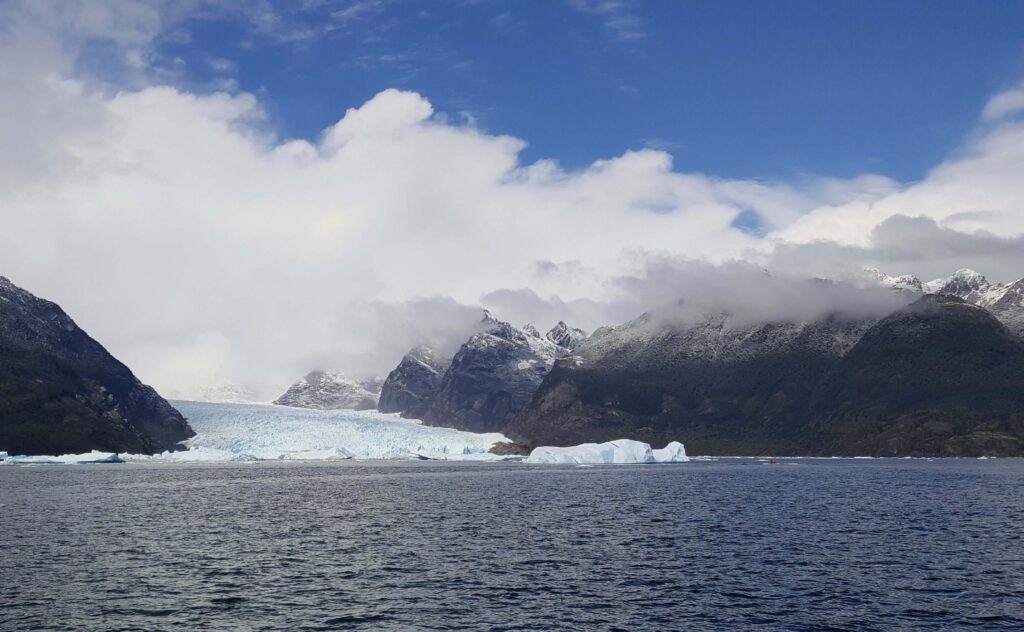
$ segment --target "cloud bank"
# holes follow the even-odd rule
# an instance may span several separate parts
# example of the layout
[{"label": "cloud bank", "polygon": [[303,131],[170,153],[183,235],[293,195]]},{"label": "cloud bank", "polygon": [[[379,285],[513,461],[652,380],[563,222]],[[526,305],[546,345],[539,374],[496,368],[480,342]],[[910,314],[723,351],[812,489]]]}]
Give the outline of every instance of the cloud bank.
[{"label": "cloud bank", "polygon": [[[189,92],[146,70],[146,43],[178,22],[184,5],[137,2],[131,11],[102,11],[103,3],[65,3],[66,11],[46,12],[33,3],[7,5],[0,38],[0,177],[0,275],[63,305],[84,328],[161,391],[183,393],[220,382],[250,383],[273,391],[314,367],[375,374],[391,368],[408,347],[421,341],[452,348],[487,306],[505,319],[548,327],[561,318],[588,329],[632,318],[643,310],[735,279],[735,263],[795,279],[817,276],[846,279],[866,265],[929,278],[969,265],[998,280],[1024,275],[1024,124],[1019,119],[1019,90],[994,96],[980,116],[977,134],[918,183],[903,184],[874,173],[851,179],[808,177],[796,183],[723,179],[690,171],[665,152],[643,149],[596,161],[584,169],[568,170],[549,160],[525,164],[518,158],[527,141],[451,122],[421,94],[387,89],[361,104],[339,104],[339,120],[313,142],[271,135],[258,96],[236,92]],[[110,43],[138,73],[124,84],[101,80],[78,69],[90,41]]]}]

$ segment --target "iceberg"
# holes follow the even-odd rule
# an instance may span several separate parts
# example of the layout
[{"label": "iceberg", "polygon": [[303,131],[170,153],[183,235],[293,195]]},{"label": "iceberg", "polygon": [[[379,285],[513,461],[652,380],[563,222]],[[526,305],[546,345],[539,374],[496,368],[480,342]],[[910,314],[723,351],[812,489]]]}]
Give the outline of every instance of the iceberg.
[{"label": "iceberg", "polygon": [[526,463],[540,464],[628,464],[682,462],[688,461],[683,444],[676,442],[669,443],[665,448],[654,450],[647,443],[626,439],[620,439],[599,444],[589,443],[568,447],[554,447],[544,446],[535,448],[526,460]]},{"label": "iceberg", "polygon": [[652,450],[653,455],[656,463],[687,462],[690,460],[686,453],[684,445],[676,440],[667,444],[665,448]]}]

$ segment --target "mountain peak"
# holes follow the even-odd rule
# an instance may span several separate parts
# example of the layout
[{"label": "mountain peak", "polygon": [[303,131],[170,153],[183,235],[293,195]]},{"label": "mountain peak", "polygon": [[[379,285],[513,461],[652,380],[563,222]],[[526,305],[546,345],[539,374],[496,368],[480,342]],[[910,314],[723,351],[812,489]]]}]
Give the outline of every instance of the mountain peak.
[{"label": "mountain peak", "polygon": [[895,290],[901,290],[919,292],[923,292],[923,285],[919,278],[915,276],[906,274],[893,276],[887,274],[876,268],[863,268],[864,274],[870,279],[885,287]]},{"label": "mountain peak", "polygon": [[571,328],[563,321],[559,321],[545,336],[545,338],[556,345],[565,349],[572,350],[576,348],[587,336],[583,330],[576,328]]},{"label": "mountain peak", "polygon": [[339,373],[320,370],[313,370],[289,388],[274,404],[301,408],[322,409],[347,409],[364,410],[376,408],[381,386],[381,378],[373,378],[365,380],[356,380]]},{"label": "mountain peak", "polygon": [[966,268],[961,268],[948,277],[934,280],[924,284],[925,291],[931,293],[956,295],[966,299],[973,293],[985,290],[991,286],[985,277],[976,271]]}]

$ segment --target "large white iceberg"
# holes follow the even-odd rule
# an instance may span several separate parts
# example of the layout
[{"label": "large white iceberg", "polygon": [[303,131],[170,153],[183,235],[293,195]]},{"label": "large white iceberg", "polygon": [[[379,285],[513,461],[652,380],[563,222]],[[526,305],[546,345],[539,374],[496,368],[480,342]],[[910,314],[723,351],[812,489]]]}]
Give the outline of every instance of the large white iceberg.
[{"label": "large white iceberg", "polygon": [[670,442],[665,448],[654,450],[647,443],[626,439],[621,439],[598,444],[590,443],[567,447],[552,447],[544,446],[535,448],[526,460],[527,463],[553,464],[628,464],[682,462],[689,461],[682,443]]}]

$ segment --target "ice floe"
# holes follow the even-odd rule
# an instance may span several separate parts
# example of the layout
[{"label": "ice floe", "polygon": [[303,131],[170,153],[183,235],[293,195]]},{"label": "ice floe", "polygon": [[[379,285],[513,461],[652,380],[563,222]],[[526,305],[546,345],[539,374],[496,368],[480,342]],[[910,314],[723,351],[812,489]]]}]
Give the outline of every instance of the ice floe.
[{"label": "ice floe", "polygon": [[68,454],[56,456],[45,456],[9,455],[5,452],[0,453],[0,462],[7,464],[85,464],[108,463],[121,463],[125,461],[117,453],[102,452],[94,450],[88,453],[78,454]]}]

